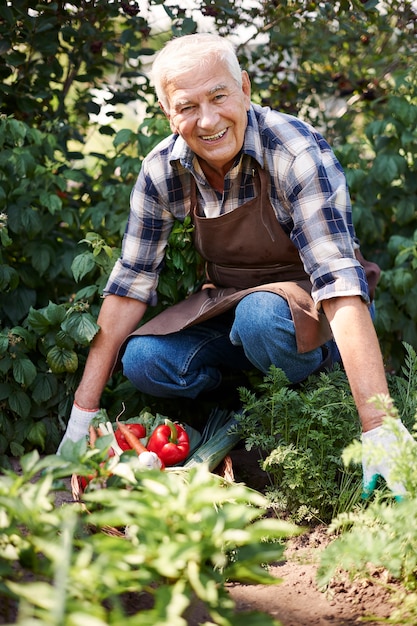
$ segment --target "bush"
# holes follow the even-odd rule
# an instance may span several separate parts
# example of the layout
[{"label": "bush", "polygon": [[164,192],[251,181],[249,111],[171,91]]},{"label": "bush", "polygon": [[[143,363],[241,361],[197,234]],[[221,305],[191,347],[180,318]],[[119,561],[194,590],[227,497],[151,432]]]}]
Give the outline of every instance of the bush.
[{"label": "bush", "polygon": [[374,119],[364,126],[364,137],[352,137],[337,153],[345,168],[353,202],[353,215],[357,230],[363,240],[366,251],[382,268],[381,280],[377,290],[376,307],[376,327],[388,366],[398,371],[404,357],[402,341],[417,347],[417,317],[416,308],[413,304],[417,295],[417,275],[415,270],[417,266],[417,186],[416,179],[417,157],[417,136],[411,129],[415,127],[417,119],[417,97],[416,84],[411,76],[397,76],[397,83],[393,85],[390,97],[375,110]]},{"label": "bush", "polygon": [[[273,367],[256,390],[241,389],[243,412],[238,416],[239,428],[249,450],[253,447],[259,448],[262,454],[261,467],[268,473],[270,485],[266,492],[272,504],[278,511],[287,513],[297,522],[329,522],[340,513],[354,510],[359,505],[362,489],[361,446],[358,442],[355,459],[360,461],[357,466],[346,466],[343,461],[344,449],[354,441],[360,439],[361,429],[356,409],[345,373],[338,367],[333,371],[310,377],[295,389],[291,387],[283,372]],[[390,393],[403,422],[411,431],[417,414],[417,356],[412,347],[406,344],[406,358],[401,375],[389,376]],[[403,471],[408,467],[409,479],[413,475],[415,464],[407,455],[402,466]]]},{"label": "bush", "polygon": [[[336,538],[329,545],[322,554],[317,576],[318,584],[325,587],[333,577],[340,575],[342,571],[349,572],[351,577],[367,577],[378,580],[378,575],[383,569],[388,574],[389,582],[402,582],[401,588],[396,585],[391,585],[392,599],[395,607],[387,623],[411,625],[416,624],[417,610],[417,534],[410,520],[414,520],[417,513],[417,482],[415,470],[417,459],[417,444],[415,440],[415,434],[417,427],[416,395],[415,390],[417,366],[417,355],[408,345],[407,350],[412,369],[408,370],[409,386],[408,390],[412,399],[409,406],[414,405],[413,427],[414,439],[400,442],[397,457],[392,464],[391,475],[394,481],[403,485],[407,495],[395,502],[391,497],[387,497],[385,489],[378,491],[368,506],[338,515],[332,522],[329,528],[329,534],[336,533]],[[361,464],[362,448],[359,442],[353,442],[344,452],[346,463],[353,462]],[[385,405],[387,427],[395,434],[398,427],[398,411]],[[375,460],[379,461],[384,451],[374,449]]]},{"label": "bush", "polygon": [[311,377],[296,389],[292,388],[282,371],[271,366],[270,373],[254,392],[244,389],[240,390],[244,410],[238,418],[240,431],[244,434],[247,449],[258,447],[262,454],[261,467],[268,473],[270,486],[266,491],[271,503],[280,513],[284,512],[297,522],[329,522],[338,510],[349,510],[360,498],[361,472],[344,468],[342,460],[342,451],[348,443],[358,436],[361,429],[345,373],[339,369],[329,373]]},{"label": "bush", "polygon": [[[15,623],[23,625],[33,623],[55,625],[59,623],[130,624],[186,626],[186,618],[197,601],[204,606],[213,624],[237,626],[244,620],[248,625],[279,626],[272,617],[259,613],[235,614],[235,606],[226,589],[226,581],[239,581],[249,584],[276,584],[280,581],[268,573],[266,565],[281,558],[284,550],[282,540],[298,531],[294,526],[278,520],[265,518],[266,499],[243,485],[229,484],[210,473],[204,465],[187,471],[173,472],[137,471],[132,456],[115,465],[113,456],[104,468],[107,449],[101,437],[101,449],[88,450],[86,442],[72,447],[70,462],[64,467],[62,458],[51,456],[41,460],[35,451],[21,459],[21,476],[10,470],[0,477],[0,502],[2,509],[0,525],[0,595],[2,607],[11,606],[18,601],[19,614]],[[54,503],[59,480],[75,471],[89,473],[98,466],[105,476],[111,471],[118,484],[86,493],[83,499],[85,505],[67,504],[57,508]]]}]

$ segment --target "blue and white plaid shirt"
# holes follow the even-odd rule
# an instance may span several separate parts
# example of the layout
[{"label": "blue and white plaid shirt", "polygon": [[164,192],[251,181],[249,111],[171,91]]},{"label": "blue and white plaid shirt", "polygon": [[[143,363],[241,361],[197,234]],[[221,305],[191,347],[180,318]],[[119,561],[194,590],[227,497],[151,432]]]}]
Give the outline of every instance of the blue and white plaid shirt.
[{"label": "blue and white plaid shirt", "polygon": [[270,198],[278,220],[298,249],[306,271],[311,277],[313,298],[317,305],[324,299],[337,296],[359,295],[369,303],[367,282],[362,268],[354,256],[355,239],[349,194],[344,173],[329,145],[311,126],[294,117],[253,104],[248,114],[248,121],[243,148],[225,179],[223,193],[216,192],[207,182],[196,157],[179,135],[172,135],[161,142],[144,160],[132,194],[129,218],[123,242],[121,255],[114,267],[103,294],[114,294],[134,298],[152,305],[156,303],[156,290],[168,237],[175,219],[183,220],[190,210],[190,180],[193,175],[197,183],[199,208],[209,218],[231,211],[256,196],[254,172],[257,163],[270,173]]}]

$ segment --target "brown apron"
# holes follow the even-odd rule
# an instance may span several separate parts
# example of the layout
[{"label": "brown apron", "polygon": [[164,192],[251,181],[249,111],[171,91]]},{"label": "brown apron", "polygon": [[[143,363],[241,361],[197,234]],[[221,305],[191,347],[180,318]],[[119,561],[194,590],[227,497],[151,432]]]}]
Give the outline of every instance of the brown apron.
[{"label": "brown apron", "polygon": [[165,310],[136,330],[132,335],[167,335],[212,318],[231,309],[245,296],[256,291],[266,291],[275,293],[285,298],[289,305],[296,330],[297,350],[302,353],[316,348],[332,338],[332,334],[325,315],[317,310],[311,297],[311,283],[303,267],[297,250],[278,222],[268,195],[267,173],[258,168],[258,196],[230,212],[214,218],[199,217],[196,196],[196,187],[193,177],[191,188],[191,213],[194,226],[194,242],[197,250],[206,262],[207,279],[217,287],[205,288]]}]

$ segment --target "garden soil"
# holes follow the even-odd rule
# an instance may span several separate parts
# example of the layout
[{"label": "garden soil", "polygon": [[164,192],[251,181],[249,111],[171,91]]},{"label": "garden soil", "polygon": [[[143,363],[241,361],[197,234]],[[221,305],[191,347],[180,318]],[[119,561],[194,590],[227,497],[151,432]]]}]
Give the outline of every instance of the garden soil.
[{"label": "garden soil", "polygon": [[[332,539],[328,534],[326,526],[320,525],[288,541],[283,561],[270,566],[270,572],[282,582],[276,585],[251,585],[233,584],[229,585],[229,591],[236,604],[238,611],[262,611],[271,615],[285,626],[352,626],[365,623],[371,626],[379,626],[393,611],[387,584],[387,572],[374,572],[373,581],[363,579],[351,581],[346,573],[342,573],[324,590],[320,590],[316,583],[316,574],[319,563],[320,553]],[[235,479],[240,480],[261,491],[266,485],[266,476],[259,466],[257,453],[248,454],[245,450],[235,450],[231,454]],[[200,623],[198,619],[189,625],[196,626]],[[369,617],[375,618],[368,622]]]},{"label": "garden soil", "polygon": [[[351,581],[347,575],[342,573],[324,590],[317,589],[316,576],[320,553],[331,540],[324,525],[319,525],[294,538],[289,540],[282,562],[272,564],[268,570],[280,581],[277,585],[249,585],[237,583],[228,584],[227,588],[236,605],[236,609],[242,616],[242,624],[245,624],[245,612],[258,611],[271,615],[284,626],[355,626],[366,623],[370,626],[382,626],[384,618],[388,618],[393,610],[387,583],[386,572],[379,572],[379,578],[374,576],[372,581],[362,579]],[[266,483],[266,476],[259,467],[257,455],[248,453],[244,450],[235,450],[231,454],[235,479],[261,491]],[[134,614],[142,608],[149,607],[150,598],[127,594],[124,600],[127,613]],[[198,626],[210,620],[202,605],[197,604],[188,612],[187,621],[189,626]],[[57,497],[57,506],[63,506],[72,501],[72,493],[68,482],[68,492],[58,492]],[[11,623],[10,605],[8,609],[8,616],[3,615],[5,607],[0,606],[0,624]]]}]

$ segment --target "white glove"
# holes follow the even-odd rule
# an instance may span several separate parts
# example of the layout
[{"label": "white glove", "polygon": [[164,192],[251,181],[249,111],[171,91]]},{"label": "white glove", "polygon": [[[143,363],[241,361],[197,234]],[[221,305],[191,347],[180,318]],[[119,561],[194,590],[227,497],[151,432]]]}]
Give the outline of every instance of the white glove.
[{"label": "white glove", "polygon": [[70,440],[74,442],[78,441],[88,434],[89,426],[91,421],[99,411],[99,409],[83,409],[74,402],[66,430],[57,451],[58,456],[65,441]]},{"label": "white glove", "polygon": [[366,432],[362,434],[363,454],[362,458],[363,478],[363,497],[369,497],[375,488],[379,475],[384,478],[389,488],[395,496],[400,498],[405,495],[406,491],[403,484],[395,482],[391,479],[391,472],[393,463],[401,451],[401,445],[407,441],[411,441],[415,442],[412,436],[400,420],[396,420],[395,428],[389,427],[385,424]]}]

